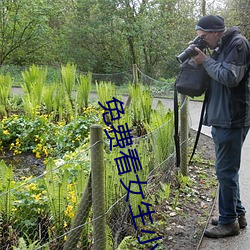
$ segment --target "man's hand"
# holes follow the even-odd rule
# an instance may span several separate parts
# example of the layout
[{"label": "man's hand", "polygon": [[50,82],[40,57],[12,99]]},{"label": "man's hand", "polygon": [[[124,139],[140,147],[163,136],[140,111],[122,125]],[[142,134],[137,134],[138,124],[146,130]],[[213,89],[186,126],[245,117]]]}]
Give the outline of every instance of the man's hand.
[{"label": "man's hand", "polygon": [[197,56],[191,57],[194,59],[197,64],[203,64],[203,63],[207,56],[198,48],[196,46],[195,49],[198,54]]}]

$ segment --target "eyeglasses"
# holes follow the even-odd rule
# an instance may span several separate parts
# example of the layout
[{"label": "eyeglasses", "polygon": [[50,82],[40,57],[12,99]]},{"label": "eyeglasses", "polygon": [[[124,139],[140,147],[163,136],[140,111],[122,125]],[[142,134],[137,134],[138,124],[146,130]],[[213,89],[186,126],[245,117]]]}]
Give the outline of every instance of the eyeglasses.
[{"label": "eyeglasses", "polygon": [[203,39],[204,39],[209,35],[207,34],[215,33],[213,32],[207,32],[202,34],[199,36],[199,37]]}]

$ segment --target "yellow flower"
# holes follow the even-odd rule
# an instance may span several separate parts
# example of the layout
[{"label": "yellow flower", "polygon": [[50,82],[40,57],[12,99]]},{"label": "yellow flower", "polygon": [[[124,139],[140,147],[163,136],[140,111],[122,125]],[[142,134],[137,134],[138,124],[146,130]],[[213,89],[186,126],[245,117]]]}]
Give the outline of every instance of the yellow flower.
[{"label": "yellow flower", "polygon": [[72,203],[76,203],[76,196],[74,194],[71,198]]},{"label": "yellow flower", "polygon": [[38,194],[34,195],[31,196],[37,201],[40,201],[41,199],[41,193]]},{"label": "yellow flower", "polygon": [[38,152],[36,152],[36,158],[40,159],[41,157],[40,153]]},{"label": "yellow flower", "polygon": [[37,190],[37,185],[33,183],[30,183],[30,184],[26,186],[26,189],[29,191],[33,191]]},{"label": "yellow flower", "polygon": [[16,151],[15,149],[13,154],[16,155],[21,154],[23,152],[21,151],[20,151],[16,149]]},{"label": "yellow flower", "polygon": [[42,150],[46,157],[48,157],[48,155],[49,155],[46,147],[43,147],[43,150]]},{"label": "yellow flower", "polygon": [[65,215],[70,216],[68,217],[72,218],[74,217],[73,206],[72,205],[68,205],[66,209],[66,211],[64,211]]},{"label": "yellow flower", "polygon": [[4,130],[3,133],[5,135],[9,135],[10,134],[8,130]]},{"label": "yellow flower", "polygon": [[12,210],[12,212],[16,212],[17,210],[17,208],[13,207]]}]

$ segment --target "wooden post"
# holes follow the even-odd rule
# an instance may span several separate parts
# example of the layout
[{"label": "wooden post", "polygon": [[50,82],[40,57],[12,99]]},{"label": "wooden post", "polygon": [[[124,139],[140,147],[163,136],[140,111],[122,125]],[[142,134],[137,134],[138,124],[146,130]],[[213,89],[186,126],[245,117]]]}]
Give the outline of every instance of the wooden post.
[{"label": "wooden post", "polygon": [[104,170],[104,159],[103,136],[103,130],[101,125],[91,125],[90,131],[91,141],[91,159],[92,181],[92,193],[93,215],[93,221],[94,241],[93,250],[106,250],[106,226],[105,205],[105,201]]},{"label": "wooden post", "polygon": [[135,64],[133,64],[133,84],[136,86],[138,83],[138,74],[137,65]]},{"label": "wooden post", "polygon": [[[135,87],[138,83],[138,74],[137,65],[135,64],[133,64],[133,83]],[[131,102],[131,95],[129,94],[127,101],[125,105],[125,109],[126,109],[130,106]]]},{"label": "wooden post", "polygon": [[188,172],[188,97],[185,95],[180,94],[181,100],[180,119],[180,146],[181,144],[180,151],[180,164],[181,174],[185,176],[187,176]]}]

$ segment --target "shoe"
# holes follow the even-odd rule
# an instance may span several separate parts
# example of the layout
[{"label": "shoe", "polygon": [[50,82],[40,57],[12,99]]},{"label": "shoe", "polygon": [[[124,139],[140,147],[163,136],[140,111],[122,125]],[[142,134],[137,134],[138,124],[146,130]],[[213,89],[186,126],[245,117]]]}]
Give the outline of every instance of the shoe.
[{"label": "shoe", "polygon": [[[246,219],[245,214],[238,216],[238,221],[240,229],[244,229],[247,225],[247,223]],[[218,219],[216,218],[212,218],[211,220],[211,224],[216,226],[217,224],[218,226]]]},{"label": "shoe", "polygon": [[230,236],[234,236],[239,235],[240,231],[238,230],[240,230],[238,222],[235,222],[231,224],[222,225],[224,224],[218,224],[218,225],[213,227],[209,229],[206,229],[204,233],[205,236],[211,238],[221,238]]}]

